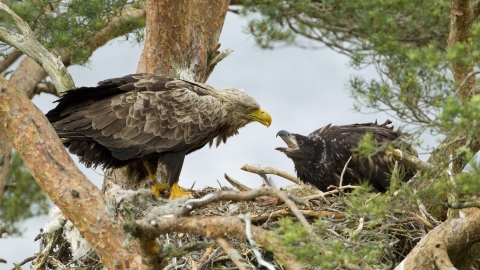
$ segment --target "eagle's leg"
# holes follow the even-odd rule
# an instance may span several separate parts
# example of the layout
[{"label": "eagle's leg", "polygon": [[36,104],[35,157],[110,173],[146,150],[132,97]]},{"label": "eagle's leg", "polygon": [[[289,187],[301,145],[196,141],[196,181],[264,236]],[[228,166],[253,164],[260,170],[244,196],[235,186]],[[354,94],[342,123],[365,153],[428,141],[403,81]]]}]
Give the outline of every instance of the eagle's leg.
[{"label": "eagle's leg", "polygon": [[148,161],[143,161],[143,164],[148,173],[150,181],[152,182],[152,187],[151,185],[152,192],[157,199],[160,197],[160,191],[171,186],[168,184],[164,184],[156,182],[156,174],[151,171],[153,171]]},{"label": "eagle's leg", "polygon": [[186,190],[178,185],[178,182],[175,182],[172,186],[171,190],[171,194],[169,198],[170,201],[175,199],[178,198],[185,196],[190,196],[191,194],[191,192],[184,191]]}]

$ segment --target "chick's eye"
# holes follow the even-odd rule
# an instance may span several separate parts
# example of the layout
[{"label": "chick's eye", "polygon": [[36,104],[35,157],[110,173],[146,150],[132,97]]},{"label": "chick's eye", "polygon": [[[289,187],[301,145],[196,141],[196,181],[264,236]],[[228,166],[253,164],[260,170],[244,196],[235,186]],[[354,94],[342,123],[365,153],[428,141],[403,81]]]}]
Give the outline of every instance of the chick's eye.
[{"label": "chick's eye", "polygon": [[303,145],[304,141],[303,143],[303,140],[299,140],[298,143],[299,145]]}]

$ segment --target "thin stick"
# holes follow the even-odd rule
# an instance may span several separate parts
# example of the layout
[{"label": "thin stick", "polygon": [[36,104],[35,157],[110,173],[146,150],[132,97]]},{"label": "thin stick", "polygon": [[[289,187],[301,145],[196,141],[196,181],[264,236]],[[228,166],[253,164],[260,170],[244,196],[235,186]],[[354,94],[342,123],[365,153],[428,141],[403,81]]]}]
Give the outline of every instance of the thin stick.
[{"label": "thin stick", "polygon": [[339,193],[339,190],[350,189],[362,188],[361,187],[361,186],[346,185],[346,186],[339,187],[335,190],[330,191],[321,193],[322,194],[309,195],[311,196],[303,197],[303,199],[305,199],[307,201],[314,199],[315,199],[338,193]]},{"label": "thin stick", "polygon": [[246,164],[240,168],[242,169],[242,170],[253,173],[260,174],[273,174],[281,177],[291,181],[299,185],[302,185],[302,183],[298,178],[291,174],[282,170],[272,167],[263,167],[256,165],[250,165]]},{"label": "thin stick", "polygon": [[245,222],[246,226],[246,232],[247,238],[259,264],[269,269],[270,270],[275,270],[275,267],[271,264],[265,261],[262,256],[259,250],[258,251],[258,246],[253,237],[251,230],[251,224],[250,219],[248,215],[242,215],[244,214],[237,216]]},{"label": "thin stick", "polygon": [[246,191],[251,190],[251,189],[232,178],[230,177],[225,173],[224,176],[225,178],[229,183],[240,191]]},{"label": "thin stick", "polygon": [[346,163],[345,164],[345,165],[341,173],[339,185],[339,188],[342,187],[344,174],[347,168],[349,163],[352,158],[352,156],[350,156]]},{"label": "thin stick", "polygon": [[222,248],[235,265],[237,266],[239,270],[247,270],[248,265],[244,262],[245,260],[236,249],[232,248],[230,244],[223,238],[219,237],[214,240],[222,247]]}]

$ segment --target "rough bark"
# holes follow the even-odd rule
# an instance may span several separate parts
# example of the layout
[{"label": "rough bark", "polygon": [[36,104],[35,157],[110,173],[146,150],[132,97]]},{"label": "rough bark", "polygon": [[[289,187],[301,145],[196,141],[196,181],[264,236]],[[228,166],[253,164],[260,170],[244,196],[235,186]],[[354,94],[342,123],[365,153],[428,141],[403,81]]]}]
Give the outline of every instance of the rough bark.
[{"label": "rough bark", "polygon": [[[438,226],[428,233],[396,268],[397,270],[404,269],[469,269],[471,265],[478,257],[478,244],[480,241],[480,211],[477,209],[465,209],[466,215],[465,217],[450,219]],[[456,268],[447,268],[452,266]]]},{"label": "rough bark", "polygon": [[[451,27],[448,40],[447,39],[448,49],[452,49],[455,44],[460,43],[467,44],[471,35],[471,31],[474,18],[474,12],[473,8],[468,0],[452,0],[450,8],[451,10]],[[458,96],[463,100],[468,100],[473,94],[476,84],[476,76],[471,76],[467,77],[473,70],[473,62],[464,60],[465,61],[459,61],[452,65],[451,68],[457,87],[462,85],[462,89],[459,89]],[[463,146],[469,147],[475,153],[480,150],[480,143],[476,140],[469,140],[470,144],[465,137],[466,131],[462,134],[458,134],[454,136],[449,136],[442,141],[441,145],[449,145],[437,151],[426,161],[431,164],[436,164],[443,158],[448,157],[455,154],[456,149]],[[466,165],[468,160],[460,158],[453,161],[453,173],[460,173]],[[467,45],[465,46],[464,53],[464,59],[468,59],[470,52]]]},{"label": "rough bark", "polygon": [[203,82],[207,81],[208,63],[217,52],[219,46],[218,41],[229,4],[229,0],[201,0],[197,1],[179,0],[168,0],[166,1],[147,1],[146,7],[148,11],[146,19],[146,41],[138,67],[137,72],[144,73],[163,74]]},{"label": "rough bark", "polygon": [[12,149],[9,143],[6,139],[2,140],[3,136],[0,135],[0,207],[1,205],[2,199],[6,184],[7,183],[10,164],[10,161]]},{"label": "rough bark", "polygon": [[[463,209],[461,214],[449,219],[431,231],[415,247],[396,269],[469,269],[473,263],[480,255],[479,247],[480,237],[480,210],[476,208]],[[471,36],[471,30],[475,11],[468,0],[451,0],[451,27],[449,37],[447,41],[449,50],[458,43],[468,43]],[[442,148],[432,155],[427,162],[431,164],[438,164],[443,161],[446,168],[449,160],[441,160],[451,155],[455,156],[456,149],[463,146],[469,147],[475,153],[480,150],[480,143],[474,139],[466,139],[466,130],[463,134],[446,137],[441,144],[449,146]],[[469,76],[473,71],[473,64],[467,60],[455,62],[451,68],[457,87],[463,86],[458,91],[458,96],[464,101],[468,100],[473,94],[476,84],[476,76]],[[454,159],[452,169],[453,174],[460,173],[467,164],[467,159]],[[471,53],[466,45],[463,53],[466,60]],[[429,185],[428,180],[422,185]]]},{"label": "rough bark", "polygon": [[[118,225],[114,225],[106,211],[106,205],[102,194],[78,169],[64,149],[63,145],[43,114],[33,104],[27,97],[14,89],[5,78],[0,77],[0,133],[7,138],[17,151],[40,186],[54,203],[61,209],[63,214],[70,220],[97,252],[105,266],[109,269],[145,269],[140,257],[134,247],[126,248],[122,246],[126,238]],[[88,209],[88,211],[81,211],[81,209]]]}]

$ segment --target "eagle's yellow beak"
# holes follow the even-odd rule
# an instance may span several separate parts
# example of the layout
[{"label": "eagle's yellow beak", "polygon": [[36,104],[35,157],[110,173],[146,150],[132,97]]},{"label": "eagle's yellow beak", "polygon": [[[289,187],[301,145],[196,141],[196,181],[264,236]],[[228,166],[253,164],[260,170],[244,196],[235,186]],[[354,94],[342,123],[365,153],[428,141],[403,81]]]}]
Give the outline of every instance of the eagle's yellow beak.
[{"label": "eagle's yellow beak", "polygon": [[253,111],[252,113],[248,114],[248,117],[255,121],[256,121],[268,127],[271,125],[272,119],[269,113],[263,109],[258,109],[260,110]]}]

